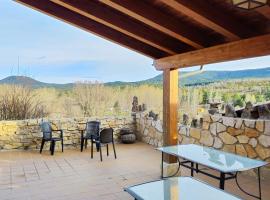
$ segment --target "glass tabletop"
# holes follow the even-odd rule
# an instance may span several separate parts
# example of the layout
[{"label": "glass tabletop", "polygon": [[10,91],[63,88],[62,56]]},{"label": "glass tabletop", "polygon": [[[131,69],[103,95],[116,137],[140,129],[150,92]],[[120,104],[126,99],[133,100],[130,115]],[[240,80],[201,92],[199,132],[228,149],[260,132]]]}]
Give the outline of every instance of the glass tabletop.
[{"label": "glass tabletop", "polygon": [[204,200],[237,200],[241,199],[237,197],[225,192],[222,190],[213,187],[205,183],[190,177],[174,177],[176,178],[171,178],[158,181],[151,182],[138,185],[127,188],[125,188],[125,191],[138,200],[193,200],[197,199]]},{"label": "glass tabletop", "polygon": [[252,159],[234,154],[214,149],[214,148],[205,147],[193,144],[188,144],[186,145],[178,145],[158,148],[157,150],[159,150],[165,153],[177,156],[203,165],[219,171],[227,173],[232,172],[243,171],[251,169],[260,167],[268,164],[268,163],[260,160]]}]

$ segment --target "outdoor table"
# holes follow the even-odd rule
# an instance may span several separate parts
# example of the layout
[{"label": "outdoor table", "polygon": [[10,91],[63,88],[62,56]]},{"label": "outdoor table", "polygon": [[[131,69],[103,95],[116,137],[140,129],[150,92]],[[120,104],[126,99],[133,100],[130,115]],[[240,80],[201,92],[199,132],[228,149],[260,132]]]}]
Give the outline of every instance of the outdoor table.
[{"label": "outdoor table", "polygon": [[[256,198],[261,199],[261,190],[260,171],[260,167],[267,165],[268,163],[260,160],[252,159],[231,153],[226,152],[207,147],[197,145],[193,144],[189,144],[185,145],[179,145],[163,147],[156,149],[162,152],[162,162],[161,177],[164,178],[163,173],[163,161],[164,153],[176,156],[178,159],[179,166],[177,172],[173,175],[176,175],[180,169],[180,166],[183,166],[191,170],[191,176],[193,176],[194,171],[197,173],[201,173],[208,176],[219,180],[219,187],[224,190],[225,185],[225,181],[231,179],[236,179],[237,186],[245,193]],[[260,195],[256,196],[245,191],[238,183],[237,178],[238,172],[244,171],[258,168],[258,182],[259,194]],[[210,173],[202,169],[199,169],[198,165],[201,165],[219,172],[221,174],[218,176]],[[183,159],[181,162],[179,158]],[[194,163],[196,165],[194,168]]]},{"label": "outdoor table", "polygon": [[218,200],[239,200],[239,198],[203,182],[190,177],[175,177],[171,178],[136,185],[123,189],[127,192],[137,200]]}]

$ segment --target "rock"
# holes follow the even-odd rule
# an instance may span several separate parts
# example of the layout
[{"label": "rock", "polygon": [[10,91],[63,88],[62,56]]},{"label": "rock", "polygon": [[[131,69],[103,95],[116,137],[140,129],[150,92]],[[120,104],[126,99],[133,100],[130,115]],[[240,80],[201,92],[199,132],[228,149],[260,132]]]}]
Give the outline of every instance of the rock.
[{"label": "rock", "polygon": [[213,123],[211,124],[210,125],[210,133],[214,135],[218,134],[217,133],[217,123]]},{"label": "rock", "polygon": [[188,127],[184,126],[181,126],[179,132],[182,136],[183,135],[189,136],[189,131]]},{"label": "rock", "polygon": [[224,145],[224,147],[222,149],[223,151],[231,153],[235,153],[235,145]]},{"label": "rock", "polygon": [[264,130],[264,121],[262,120],[257,120],[256,123],[256,129],[261,132],[265,131]]},{"label": "rock", "polygon": [[244,144],[248,143],[249,139],[250,138],[245,135],[240,135],[238,136],[237,137],[237,138],[239,142],[239,143]]},{"label": "rock", "polygon": [[235,123],[236,123],[236,119],[231,117],[223,117],[223,123],[225,126],[229,126],[234,127]]},{"label": "rock", "polygon": [[232,127],[228,127],[227,131],[230,135],[234,136],[241,135],[244,131],[245,130],[239,129],[237,129]]},{"label": "rock", "polygon": [[235,148],[236,148],[236,153],[242,156],[247,156],[247,153],[243,145],[241,144],[237,144]]},{"label": "rock", "polygon": [[223,132],[219,134],[219,136],[225,144],[235,144],[237,141],[237,139],[226,132]]},{"label": "rock", "polygon": [[258,139],[259,143],[263,146],[266,147],[270,147],[270,136],[262,135],[260,135]]},{"label": "rock", "polygon": [[211,146],[213,145],[214,139],[210,133],[209,131],[205,130],[203,130],[202,132],[201,130],[201,134],[200,143],[207,146]]},{"label": "rock", "polygon": [[235,110],[235,109],[232,105],[228,104],[225,106],[225,116],[228,117],[236,117],[237,116]]},{"label": "rock", "polygon": [[156,123],[155,127],[159,132],[163,132],[163,126],[161,120],[157,120]]},{"label": "rock", "polygon": [[203,122],[211,122],[211,118],[210,115],[204,115],[203,118]]},{"label": "rock", "polygon": [[265,123],[265,127],[264,134],[269,135],[270,135],[270,120],[266,120]]},{"label": "rock", "polygon": [[242,111],[241,118],[251,119],[252,117],[253,104],[249,101],[250,102],[247,102],[245,107]]},{"label": "rock", "polygon": [[148,128],[145,128],[143,132],[143,135],[146,136],[147,136],[149,132]]},{"label": "rock", "polygon": [[240,129],[242,125],[243,121],[242,119],[238,118],[236,119],[235,128]]},{"label": "rock", "polygon": [[190,128],[190,136],[194,138],[199,140],[201,136],[201,129],[195,128]]},{"label": "rock", "polygon": [[256,147],[258,142],[257,139],[253,138],[252,137],[249,141],[249,143],[254,149]]},{"label": "rock", "polygon": [[195,141],[195,139],[190,137],[183,136],[182,143],[180,144],[193,144]]},{"label": "rock", "polygon": [[216,137],[214,139],[214,143],[213,147],[219,149],[223,146],[223,143],[220,138]]},{"label": "rock", "polygon": [[217,125],[217,133],[223,132],[226,131],[226,126],[222,125],[224,124],[218,123],[217,123],[216,127]]},{"label": "rock", "polygon": [[247,153],[248,157],[252,158],[256,158],[257,156],[257,154],[251,145],[247,144],[244,146]]},{"label": "rock", "polygon": [[256,146],[255,150],[261,159],[264,160],[270,157],[270,149],[262,147],[261,145],[257,145],[257,148]]},{"label": "rock", "polygon": [[202,128],[202,129],[206,130],[210,129],[209,128],[210,123],[208,122],[203,121]]},{"label": "rock", "polygon": [[259,136],[259,132],[257,130],[250,128],[245,127],[245,129],[244,134],[249,137],[250,137],[250,138]]},{"label": "rock", "polygon": [[211,120],[214,122],[221,122],[222,120],[222,116],[217,114],[213,114],[215,115],[211,115]]},{"label": "rock", "polygon": [[244,120],[244,122],[245,126],[251,128],[255,128],[255,120],[251,120],[248,119]]}]

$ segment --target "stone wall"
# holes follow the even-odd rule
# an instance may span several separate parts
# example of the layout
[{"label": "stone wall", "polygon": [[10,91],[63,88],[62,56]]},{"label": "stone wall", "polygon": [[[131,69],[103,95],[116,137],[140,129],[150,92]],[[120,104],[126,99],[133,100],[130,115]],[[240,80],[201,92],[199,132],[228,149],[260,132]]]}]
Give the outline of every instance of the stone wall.
[{"label": "stone wall", "polygon": [[225,151],[234,153],[252,158],[258,158],[258,159],[270,161],[270,120],[255,120],[236,118],[217,116],[219,115],[207,115],[203,117],[203,121],[202,128],[192,128],[181,126],[180,129],[179,142],[182,144],[193,143],[216,148]]},{"label": "stone wall", "polygon": [[[33,119],[31,120],[7,121],[0,121],[0,150],[23,149],[39,149],[42,135],[39,125],[42,119]],[[118,139],[119,130],[124,127],[133,129],[134,125],[132,119],[133,118],[121,118],[112,117],[108,118],[104,118],[100,119],[92,118],[76,118],[54,119],[47,119],[43,121],[51,121],[53,129],[62,129],[64,133],[64,148],[74,148],[79,147],[80,143],[80,130],[84,129],[86,121],[97,120],[101,122],[101,128],[108,127],[112,127],[114,130],[115,138]],[[56,147],[59,148],[60,144]]]},{"label": "stone wall", "polygon": [[163,128],[162,121],[158,119],[159,120],[155,120],[151,117],[148,117],[148,114],[145,112],[141,112],[134,114],[134,121],[136,125],[136,131],[137,139],[142,141],[148,144],[150,144],[157,147],[163,145]]},{"label": "stone wall", "polygon": [[[202,128],[194,128],[186,126],[178,125],[178,136],[179,144],[197,144],[214,148],[228,152],[234,153],[252,158],[263,160],[270,162],[270,120],[255,120],[236,118],[225,117],[214,115],[207,115],[203,117]],[[162,146],[163,142],[162,133],[163,135],[162,121],[160,120],[155,121],[152,117],[148,117],[147,113],[141,112],[143,113],[137,113],[135,118],[137,126],[137,138],[147,143],[157,147]],[[270,170],[268,166],[262,170],[263,176],[264,177],[270,178]],[[252,172],[248,172],[248,174],[253,174]]]}]

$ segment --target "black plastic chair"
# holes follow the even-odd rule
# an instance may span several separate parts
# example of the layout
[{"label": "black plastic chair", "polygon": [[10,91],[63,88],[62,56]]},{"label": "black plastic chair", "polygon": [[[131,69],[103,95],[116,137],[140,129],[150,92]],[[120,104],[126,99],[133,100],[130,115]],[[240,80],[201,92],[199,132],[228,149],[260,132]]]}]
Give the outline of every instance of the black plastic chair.
[{"label": "black plastic chair", "polygon": [[[82,131],[81,132],[81,152],[83,151],[83,147],[84,145],[86,149],[87,147],[87,141],[90,140],[91,140],[92,146],[94,142],[96,145],[97,151],[99,151],[99,144],[95,142],[99,140],[99,138],[100,122],[96,121],[90,121],[86,123],[86,129]],[[93,154],[91,150],[91,157],[93,157]],[[92,150],[92,147],[91,148]]]},{"label": "black plastic chair", "polygon": [[[42,141],[40,149],[40,153],[42,153],[42,152],[45,142],[50,142],[50,147],[51,155],[54,155],[55,145],[55,144],[57,141],[61,141],[62,149],[62,153],[63,151],[63,131],[61,130],[52,130],[51,125],[49,122],[42,122],[40,126],[41,126],[41,130],[43,134]],[[57,132],[60,133],[59,137],[53,137],[53,132]]]},{"label": "black plastic chair", "polygon": [[113,129],[111,128],[107,128],[103,129],[100,133],[99,144],[100,142],[100,159],[102,162],[102,146],[106,146],[107,150],[107,156],[109,156],[109,144],[112,143],[114,152],[114,156],[116,160],[117,157],[116,154],[114,141],[113,134]]}]

